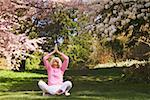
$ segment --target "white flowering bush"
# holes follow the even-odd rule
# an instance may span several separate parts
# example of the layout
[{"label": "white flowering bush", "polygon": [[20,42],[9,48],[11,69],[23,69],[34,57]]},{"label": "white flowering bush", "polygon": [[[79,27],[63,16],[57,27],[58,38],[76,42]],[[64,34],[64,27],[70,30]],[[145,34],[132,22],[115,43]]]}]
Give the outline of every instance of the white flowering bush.
[{"label": "white flowering bush", "polygon": [[[30,54],[29,53],[34,51],[43,52],[40,47],[39,44],[43,44],[44,43],[43,38],[38,38],[38,32],[36,29],[36,27],[41,26],[42,28],[42,23],[39,21],[41,23],[36,23],[37,19],[40,20],[43,20],[52,10],[57,8],[58,5],[61,6],[67,7],[76,6],[82,3],[81,0],[75,0],[71,1],[65,0],[1,0],[0,3],[0,56],[4,59],[6,59],[6,63],[7,63],[5,68],[9,69],[20,70],[20,65],[24,63],[22,61],[27,59],[27,66],[30,67],[34,64],[30,64],[30,60],[31,62],[33,61],[34,63],[34,57]],[[31,39],[28,38],[27,35],[31,38],[33,38]],[[37,61],[40,63],[39,58]],[[36,38],[36,39],[32,39],[34,38]]]},{"label": "white flowering bush", "polygon": [[0,53],[1,57],[6,58],[7,64],[7,69],[10,69],[19,70],[21,63],[22,60],[27,60],[25,59],[31,55],[27,54],[31,51],[38,51],[42,52],[42,51],[38,45],[38,43],[43,43],[43,39],[42,38],[30,40],[29,41],[28,37],[23,34],[19,35],[15,35],[11,33],[3,31],[0,31],[0,39],[1,37],[0,42]]},{"label": "white flowering bush", "polygon": [[[150,19],[150,1],[148,0],[110,0],[104,7],[104,8],[102,11],[98,12],[96,17],[94,20],[94,24],[96,25],[92,25],[96,28],[90,28],[93,29],[99,38],[100,40],[105,39],[108,44],[109,42],[109,47],[113,47],[112,48],[114,52],[124,56],[125,57],[131,54],[132,56],[132,52],[129,51],[138,45],[141,44],[142,44],[146,45],[148,49],[143,53],[143,57],[140,59],[148,59],[150,47],[150,27],[149,29],[150,23],[149,25]],[[117,47],[117,43],[114,41],[117,41],[119,45]]]},{"label": "white flowering bush", "polygon": [[[119,33],[118,30],[122,31],[128,31],[132,30],[138,26],[144,27],[144,28],[148,28],[149,25],[150,10],[149,9],[150,5],[150,1],[148,0],[110,0],[110,3],[109,1],[107,5],[106,3],[104,10],[96,17],[95,22],[98,22],[97,26],[96,24],[98,31],[99,29],[100,34],[104,34],[110,37],[114,35],[112,34]],[[134,21],[140,21],[142,18],[143,22],[146,22],[146,24],[140,23],[134,23]],[[143,24],[142,26],[139,24]],[[147,30],[148,31],[150,29],[147,29]],[[123,30],[126,29],[128,30]],[[142,29],[141,30],[142,32]]]},{"label": "white flowering bush", "polygon": [[[100,42],[103,43],[101,41],[105,40],[105,44],[109,46],[112,50],[115,55],[114,60],[115,58],[114,63],[102,64],[95,66],[95,68],[117,67],[123,67],[125,68],[124,72],[124,76],[127,80],[140,81],[150,81],[149,76],[150,78],[150,69],[149,65],[150,49],[150,0],[111,0],[105,5],[103,10],[97,13],[96,17],[94,20],[93,30],[95,34],[99,37]],[[129,59],[136,59],[136,60],[117,62],[118,59],[119,61],[119,54],[121,55],[120,59],[122,60]],[[144,60],[144,62],[142,61],[136,61],[139,60]]]}]

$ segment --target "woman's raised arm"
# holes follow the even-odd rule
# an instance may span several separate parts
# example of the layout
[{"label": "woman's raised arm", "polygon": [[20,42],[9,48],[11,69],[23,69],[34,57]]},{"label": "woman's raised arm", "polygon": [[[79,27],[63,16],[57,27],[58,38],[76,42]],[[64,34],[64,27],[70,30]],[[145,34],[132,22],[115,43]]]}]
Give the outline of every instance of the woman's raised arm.
[{"label": "woman's raised arm", "polygon": [[63,53],[57,50],[56,51],[57,53],[62,56],[63,60],[64,60],[62,64],[61,69],[63,72],[67,69],[69,61],[69,57]]},{"label": "woman's raised arm", "polygon": [[45,56],[44,55],[43,60],[46,70],[49,66],[50,68],[50,64],[48,60],[51,56],[52,55],[57,51],[55,50]]}]

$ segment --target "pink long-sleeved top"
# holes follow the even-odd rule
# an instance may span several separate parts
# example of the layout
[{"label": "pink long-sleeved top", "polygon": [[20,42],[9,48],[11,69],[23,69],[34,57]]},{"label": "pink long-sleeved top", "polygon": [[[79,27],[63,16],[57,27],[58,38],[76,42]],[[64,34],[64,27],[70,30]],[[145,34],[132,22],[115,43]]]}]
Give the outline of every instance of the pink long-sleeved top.
[{"label": "pink long-sleeved top", "polygon": [[46,70],[47,68],[48,78],[48,84],[49,86],[54,85],[61,85],[63,82],[63,77],[64,73],[68,66],[69,61],[69,57],[62,53],[61,52],[61,56],[65,59],[64,60],[60,67],[58,68],[54,68],[52,67],[50,61],[49,63],[48,58],[53,54],[51,53],[49,54],[43,58],[44,63]]}]

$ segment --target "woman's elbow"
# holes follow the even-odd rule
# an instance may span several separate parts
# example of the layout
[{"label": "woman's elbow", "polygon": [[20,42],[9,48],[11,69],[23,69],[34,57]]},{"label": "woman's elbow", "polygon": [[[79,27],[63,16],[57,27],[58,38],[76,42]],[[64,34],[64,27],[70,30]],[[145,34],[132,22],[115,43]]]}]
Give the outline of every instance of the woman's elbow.
[{"label": "woman's elbow", "polygon": [[65,60],[68,60],[69,62],[69,57],[67,56],[66,55]]},{"label": "woman's elbow", "polygon": [[43,61],[46,61],[47,59],[47,57],[43,57]]}]

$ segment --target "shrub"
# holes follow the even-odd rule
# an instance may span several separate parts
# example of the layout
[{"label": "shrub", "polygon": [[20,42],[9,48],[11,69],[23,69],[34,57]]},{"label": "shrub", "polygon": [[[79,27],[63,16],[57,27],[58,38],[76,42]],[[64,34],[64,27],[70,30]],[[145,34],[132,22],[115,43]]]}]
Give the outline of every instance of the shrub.
[{"label": "shrub", "polygon": [[42,53],[38,52],[34,52],[30,57],[26,59],[25,68],[27,70],[35,69],[39,69],[40,67],[41,62],[42,60],[41,61],[42,57]]},{"label": "shrub", "polygon": [[125,76],[125,81],[140,82],[148,82],[146,83],[150,82],[150,63],[145,63],[147,64],[135,64],[133,65],[129,68],[125,68],[124,71],[125,75],[124,78]]}]

